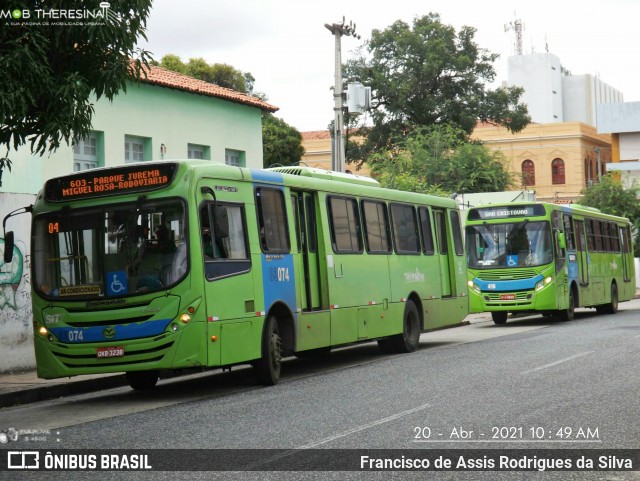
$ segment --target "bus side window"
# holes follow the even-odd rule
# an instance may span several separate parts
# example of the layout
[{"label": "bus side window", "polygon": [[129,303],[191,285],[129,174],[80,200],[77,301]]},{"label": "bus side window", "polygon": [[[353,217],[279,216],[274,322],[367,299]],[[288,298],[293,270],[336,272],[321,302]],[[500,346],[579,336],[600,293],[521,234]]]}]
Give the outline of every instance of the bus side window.
[{"label": "bus side window", "polygon": [[263,252],[276,253],[288,253],[290,248],[287,225],[287,220],[283,192],[277,189],[263,188],[256,188],[256,201],[259,229],[260,242]]},{"label": "bus side window", "polygon": [[339,253],[362,253],[362,241],[360,233],[360,221],[358,213],[357,201],[352,198],[335,197],[331,195],[328,200],[330,214],[329,218],[330,222],[331,236],[334,252]]},{"label": "bus side window", "polygon": [[208,280],[236,274],[248,271],[250,267],[250,261],[247,249],[246,230],[246,224],[243,206],[234,204],[206,203],[200,208],[200,227],[203,257],[205,264],[205,275]]},{"label": "bus side window", "polygon": [[434,245],[432,232],[431,225],[431,219],[429,211],[427,207],[419,207],[419,213],[420,223],[422,235],[423,245],[423,253],[427,255],[434,255]]},{"label": "bus side window", "polygon": [[464,248],[461,233],[461,226],[459,214],[458,210],[452,210],[450,213],[451,225],[453,236],[455,251],[456,255],[460,256],[464,254]]},{"label": "bus side window", "polygon": [[566,242],[567,250],[574,251],[576,247],[574,242],[575,237],[573,227],[573,220],[571,215],[564,214],[563,218],[564,222],[564,230]]}]

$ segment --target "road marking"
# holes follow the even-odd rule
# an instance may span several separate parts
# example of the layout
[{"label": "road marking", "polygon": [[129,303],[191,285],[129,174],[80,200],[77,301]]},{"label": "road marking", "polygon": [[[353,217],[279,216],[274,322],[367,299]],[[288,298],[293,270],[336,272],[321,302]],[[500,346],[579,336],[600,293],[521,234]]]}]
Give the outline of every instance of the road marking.
[{"label": "road marking", "polygon": [[522,374],[528,374],[542,370],[547,368],[552,367],[571,360],[584,356],[594,353],[596,351],[588,351],[579,353],[569,357],[544,365],[523,372]]},{"label": "road marking", "polygon": [[431,406],[428,403],[415,408],[401,412],[354,428],[344,432],[306,445],[300,446],[295,449],[310,449],[332,441],[370,428],[382,424],[398,419],[405,416],[425,409]]},{"label": "road marking", "polygon": [[384,418],[362,425],[341,433],[323,439],[315,442],[293,448],[243,468],[245,470],[249,471],[254,470],[258,467],[292,455],[303,449],[311,449],[321,445],[373,427],[382,424],[395,420],[430,407],[430,404],[424,404],[412,409],[406,410]]}]

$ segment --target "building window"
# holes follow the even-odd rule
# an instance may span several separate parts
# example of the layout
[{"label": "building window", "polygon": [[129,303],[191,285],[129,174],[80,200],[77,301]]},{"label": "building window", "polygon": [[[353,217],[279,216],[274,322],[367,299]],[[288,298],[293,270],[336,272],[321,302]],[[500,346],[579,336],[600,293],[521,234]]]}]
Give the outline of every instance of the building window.
[{"label": "building window", "polygon": [[552,184],[565,184],[565,167],[564,162],[561,158],[557,158],[552,161],[551,167],[552,169]]},{"label": "building window", "polygon": [[528,186],[535,186],[535,167],[534,162],[528,159],[522,162],[521,171],[522,169],[522,178],[523,186],[527,187]]},{"label": "building window", "polygon": [[201,159],[210,160],[210,147],[204,145],[192,144],[188,143],[188,159]]},{"label": "building window", "polygon": [[126,135],[125,138],[125,163],[139,162],[151,159],[150,155],[151,151],[151,138],[130,136]]},{"label": "building window", "polygon": [[91,132],[88,137],[75,141],[73,145],[74,159],[74,171],[81,171],[93,168],[99,167],[102,156],[103,140],[103,132]]},{"label": "building window", "polygon": [[225,164],[238,167],[243,167],[246,165],[245,158],[245,152],[231,149],[225,149]]}]

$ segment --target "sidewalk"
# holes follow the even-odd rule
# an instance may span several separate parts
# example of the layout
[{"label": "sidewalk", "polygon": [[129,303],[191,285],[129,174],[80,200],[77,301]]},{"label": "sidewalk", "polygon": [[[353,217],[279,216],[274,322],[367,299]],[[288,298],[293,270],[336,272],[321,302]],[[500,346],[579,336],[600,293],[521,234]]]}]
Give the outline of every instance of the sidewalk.
[{"label": "sidewalk", "polygon": [[[38,378],[35,370],[25,372],[0,374],[0,408],[25,404],[72,395],[88,393],[128,385],[124,374],[83,375],[74,377],[48,380]],[[485,322],[491,322],[491,316],[487,313],[471,314],[465,319],[464,324],[473,324]]]}]

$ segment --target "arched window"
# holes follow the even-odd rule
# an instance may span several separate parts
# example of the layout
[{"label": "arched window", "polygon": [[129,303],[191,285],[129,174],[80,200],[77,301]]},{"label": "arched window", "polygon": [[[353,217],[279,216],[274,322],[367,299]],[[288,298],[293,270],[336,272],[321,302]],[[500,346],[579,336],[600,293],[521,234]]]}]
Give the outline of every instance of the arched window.
[{"label": "arched window", "polygon": [[551,167],[552,169],[552,184],[565,184],[565,167],[564,162],[561,158],[557,158],[552,161]]},{"label": "arched window", "polygon": [[521,171],[522,169],[522,179],[524,187],[531,186],[535,186],[535,166],[532,160],[527,159],[522,162]]}]

